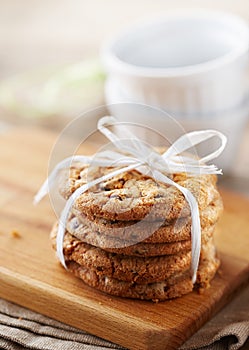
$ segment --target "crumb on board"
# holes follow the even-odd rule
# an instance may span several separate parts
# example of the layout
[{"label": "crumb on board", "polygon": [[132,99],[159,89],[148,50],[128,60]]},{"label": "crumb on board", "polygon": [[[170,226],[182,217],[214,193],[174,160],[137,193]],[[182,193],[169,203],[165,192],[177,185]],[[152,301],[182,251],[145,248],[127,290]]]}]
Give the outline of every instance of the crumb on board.
[{"label": "crumb on board", "polygon": [[12,230],[10,234],[12,236],[10,237],[17,238],[21,238],[21,233],[20,235],[19,231],[15,230]]},{"label": "crumb on board", "polygon": [[160,303],[159,302],[159,299],[152,299],[152,302],[156,304]]}]

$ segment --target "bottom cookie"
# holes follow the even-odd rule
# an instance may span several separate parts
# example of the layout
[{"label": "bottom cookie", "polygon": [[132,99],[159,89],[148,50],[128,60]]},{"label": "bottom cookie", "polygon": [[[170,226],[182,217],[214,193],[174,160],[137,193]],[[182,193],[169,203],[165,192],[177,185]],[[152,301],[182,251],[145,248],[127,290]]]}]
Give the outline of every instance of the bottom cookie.
[{"label": "bottom cookie", "polygon": [[147,285],[121,281],[116,279],[103,276],[99,276],[94,270],[88,269],[72,261],[67,264],[68,270],[81,279],[88,285],[108,294],[121,297],[145,300],[161,301],[176,298],[193,291],[193,285],[190,278],[187,278],[174,285],[169,285],[165,282],[160,282],[148,284]]},{"label": "bottom cookie", "polygon": [[[182,275],[178,277],[159,282],[147,284],[139,284],[135,282],[127,282],[97,274],[97,272],[93,269],[84,267],[73,261],[67,263],[68,270],[76,276],[84,281],[88,285],[96,289],[111,295],[128,298],[157,301],[162,301],[175,298],[180,297],[191,292],[194,288],[190,275],[186,273],[184,279]],[[202,290],[209,287],[210,282],[213,278],[220,264],[219,259],[216,258],[211,264],[209,261],[202,263],[199,267],[197,276],[196,287]]]}]

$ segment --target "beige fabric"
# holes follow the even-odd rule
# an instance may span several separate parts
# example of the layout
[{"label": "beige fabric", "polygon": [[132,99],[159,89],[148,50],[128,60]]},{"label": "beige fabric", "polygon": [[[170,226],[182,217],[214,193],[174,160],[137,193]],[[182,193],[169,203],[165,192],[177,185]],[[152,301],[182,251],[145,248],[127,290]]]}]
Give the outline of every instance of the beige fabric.
[{"label": "beige fabric", "polygon": [[123,349],[121,347],[77,329],[51,319],[45,316],[36,313],[8,302],[4,300],[0,299],[0,349],[17,350],[21,349],[62,350],[72,350]]},{"label": "beige fabric", "polygon": [[[192,350],[196,349],[209,350],[217,350],[224,349],[235,350],[240,349],[247,340],[249,336],[249,285],[243,291],[238,294],[236,298],[231,302],[219,313],[207,323],[179,349],[184,350]],[[249,347],[245,348],[249,349]]]},{"label": "beige fabric", "polygon": [[[59,349],[62,350],[87,350],[124,349],[124,348],[59,322],[8,302],[0,299],[0,349],[15,350],[28,349],[51,350]],[[249,285],[225,308],[202,328],[179,349],[184,350],[192,350],[196,349],[207,350],[221,350],[225,349],[234,350],[240,349],[246,341],[249,336]]]}]

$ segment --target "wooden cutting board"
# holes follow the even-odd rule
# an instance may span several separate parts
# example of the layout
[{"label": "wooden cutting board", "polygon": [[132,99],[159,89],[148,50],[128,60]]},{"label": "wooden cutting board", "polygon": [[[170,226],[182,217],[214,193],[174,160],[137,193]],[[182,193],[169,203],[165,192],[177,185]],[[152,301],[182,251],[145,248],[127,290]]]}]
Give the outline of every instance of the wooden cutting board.
[{"label": "wooden cutting board", "polygon": [[47,132],[34,129],[16,129],[0,137],[0,297],[21,305],[129,348],[139,350],[148,349],[152,350],[175,349],[194,333],[216,312],[221,308],[242,285],[248,282],[249,270],[249,201],[233,193],[223,192],[225,212],[219,226],[220,232],[217,238],[217,244],[222,260],[222,266],[211,287],[200,295],[195,292],[178,299],[156,304],[149,302],[131,300],[108,296],[89,287],[65,271],[56,260],[48,239],[50,229],[55,217],[47,197],[35,208],[32,204],[32,198],[46,176],[49,154],[56,136]]}]

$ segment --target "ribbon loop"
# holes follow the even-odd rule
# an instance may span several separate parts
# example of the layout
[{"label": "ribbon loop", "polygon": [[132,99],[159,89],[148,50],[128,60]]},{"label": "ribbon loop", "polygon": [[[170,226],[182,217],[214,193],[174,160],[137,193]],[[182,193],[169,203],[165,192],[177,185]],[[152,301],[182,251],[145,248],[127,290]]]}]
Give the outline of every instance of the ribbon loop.
[{"label": "ribbon loop", "polygon": [[174,142],[174,143],[162,156],[167,158],[173,156],[178,155],[188,150],[188,149],[197,145],[204,141],[216,136],[221,140],[221,146],[214,152],[210,154],[203,158],[202,159],[206,161],[212,160],[220,155],[224,149],[226,145],[227,140],[226,136],[221,133],[221,132],[214,130],[202,130],[200,131],[196,131],[190,132],[182,136]]}]

